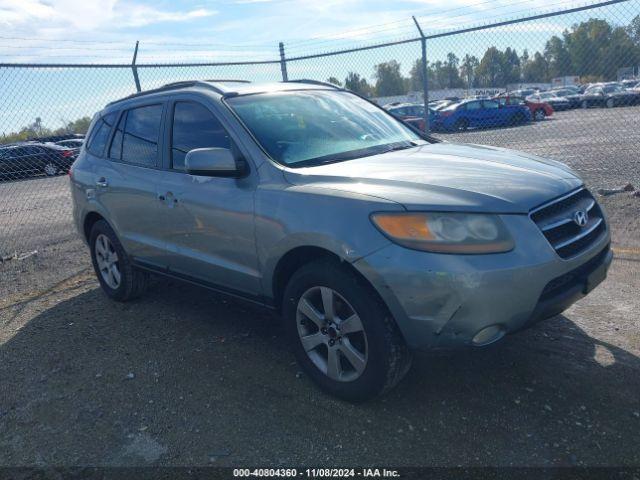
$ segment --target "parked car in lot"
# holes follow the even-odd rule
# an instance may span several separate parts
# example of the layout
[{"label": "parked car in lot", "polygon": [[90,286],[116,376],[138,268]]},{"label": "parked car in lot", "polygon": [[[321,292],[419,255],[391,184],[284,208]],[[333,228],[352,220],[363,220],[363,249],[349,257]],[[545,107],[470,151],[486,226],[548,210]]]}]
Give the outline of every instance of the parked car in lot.
[{"label": "parked car in lot", "polygon": [[567,99],[569,103],[569,108],[580,108],[581,104],[582,95],[577,89],[565,88],[551,90],[550,92],[559,97]]},{"label": "parked car in lot", "polygon": [[[422,131],[426,130],[424,118],[424,105],[408,103],[394,103],[383,106],[390,113]],[[429,123],[432,124],[435,118],[435,112],[429,108]]]},{"label": "parked car in lot", "polygon": [[621,106],[627,106],[637,104],[640,96],[637,92],[625,89],[620,85],[615,83],[613,84],[608,84],[594,85],[588,88],[581,97],[581,107],[586,109],[592,107],[602,107],[611,108]]},{"label": "parked car in lot", "polygon": [[55,142],[55,144],[61,146],[72,149],[73,150],[77,153],[80,153],[79,152],[82,147],[84,143],[84,139],[74,138],[72,139],[68,139]]},{"label": "parked car in lot", "polygon": [[547,103],[553,107],[554,111],[560,111],[567,110],[571,108],[571,102],[567,98],[557,95],[553,92],[542,92],[526,97],[527,101],[542,103]]},{"label": "parked car in lot", "polygon": [[496,100],[466,100],[449,106],[438,111],[434,123],[434,129],[453,131],[463,131],[469,128],[487,128],[516,125],[525,123],[531,121],[531,114],[529,108],[524,105],[507,105],[501,106]]},{"label": "parked car in lot", "polygon": [[597,202],[574,172],[558,162],[495,147],[443,143],[412,130],[380,107],[344,89],[302,81],[272,84],[191,82],[172,84],[110,103],[93,120],[87,142],[70,174],[74,221],[89,246],[96,275],[106,295],[122,302],[143,294],[151,273],[172,276],[251,301],[281,313],[292,349],[303,370],[323,389],[346,400],[363,401],[391,388],[408,372],[413,349],[449,349],[485,346],[561,312],[604,280],[612,258],[607,221]]},{"label": "parked car in lot", "polygon": [[537,121],[540,121],[552,115],[554,111],[552,106],[545,102],[535,102],[523,99],[522,97],[512,96],[507,93],[494,98],[501,106],[516,106],[514,105],[526,106],[530,111],[532,118]]},{"label": "parked car in lot", "polygon": [[74,150],[53,144],[30,143],[20,143],[9,146],[0,147],[0,179],[11,179],[18,178],[30,175],[45,174],[49,176],[53,176],[61,173],[66,173],[75,159],[77,154]]}]

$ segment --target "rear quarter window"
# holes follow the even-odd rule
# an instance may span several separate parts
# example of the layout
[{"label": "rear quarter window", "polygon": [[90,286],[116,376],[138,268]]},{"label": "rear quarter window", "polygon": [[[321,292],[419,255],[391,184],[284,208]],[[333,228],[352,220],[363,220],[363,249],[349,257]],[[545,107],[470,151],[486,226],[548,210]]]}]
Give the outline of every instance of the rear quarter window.
[{"label": "rear quarter window", "polygon": [[95,123],[91,131],[88,135],[87,148],[90,153],[96,156],[102,157],[112,128],[117,116],[117,112],[112,112],[99,118]]}]

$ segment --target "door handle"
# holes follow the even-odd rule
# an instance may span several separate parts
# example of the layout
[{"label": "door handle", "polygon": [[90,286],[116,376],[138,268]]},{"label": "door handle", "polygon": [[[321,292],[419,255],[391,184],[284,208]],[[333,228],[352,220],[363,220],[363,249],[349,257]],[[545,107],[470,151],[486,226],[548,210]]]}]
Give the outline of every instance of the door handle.
[{"label": "door handle", "polygon": [[98,180],[97,180],[95,184],[97,187],[104,188],[108,187],[108,181],[103,177]]}]

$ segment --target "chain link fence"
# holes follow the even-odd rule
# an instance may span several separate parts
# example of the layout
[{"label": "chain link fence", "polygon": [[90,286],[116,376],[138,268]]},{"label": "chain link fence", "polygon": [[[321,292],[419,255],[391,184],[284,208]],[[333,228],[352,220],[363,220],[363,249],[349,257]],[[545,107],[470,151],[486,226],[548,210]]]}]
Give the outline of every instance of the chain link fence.
[{"label": "chain link fence", "polygon": [[[69,189],[65,173],[76,156],[92,115],[108,102],[136,92],[187,79],[239,79],[261,82],[307,79],[333,83],[366,96],[441,139],[511,148],[565,162],[582,175],[590,188],[608,194],[602,198],[611,220],[615,245],[621,251],[638,252],[640,200],[629,191],[607,195],[627,184],[640,188],[640,0],[614,0],[608,2],[452,30],[437,30],[443,19],[417,18],[403,26],[386,27],[385,36],[398,27],[397,38],[381,44],[373,37],[336,50],[334,41],[302,42],[274,49],[272,59],[217,63],[135,64],[0,64],[0,254],[3,289],[24,289],[18,280],[20,271],[28,266],[39,269],[53,264],[58,272],[85,263],[83,251],[72,225]],[[47,264],[47,252],[64,252],[55,256]]]}]

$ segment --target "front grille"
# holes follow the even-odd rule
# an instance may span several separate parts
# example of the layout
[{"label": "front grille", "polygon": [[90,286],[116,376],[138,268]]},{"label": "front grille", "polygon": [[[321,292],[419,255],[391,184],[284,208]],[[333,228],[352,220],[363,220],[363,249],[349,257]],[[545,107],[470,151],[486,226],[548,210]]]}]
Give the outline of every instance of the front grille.
[{"label": "front grille", "polygon": [[[541,206],[535,209],[530,213],[530,217],[536,224],[561,258],[567,259],[580,254],[598,240],[606,231],[604,216],[600,207],[587,189],[582,189]],[[579,211],[587,212],[588,220],[584,226],[579,226],[574,220],[574,214]]]}]

